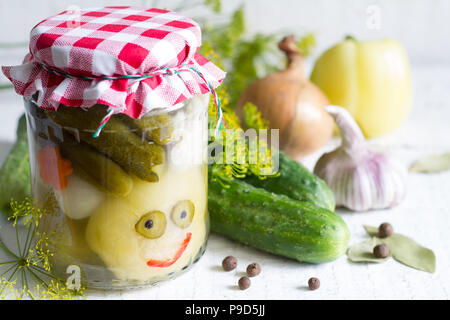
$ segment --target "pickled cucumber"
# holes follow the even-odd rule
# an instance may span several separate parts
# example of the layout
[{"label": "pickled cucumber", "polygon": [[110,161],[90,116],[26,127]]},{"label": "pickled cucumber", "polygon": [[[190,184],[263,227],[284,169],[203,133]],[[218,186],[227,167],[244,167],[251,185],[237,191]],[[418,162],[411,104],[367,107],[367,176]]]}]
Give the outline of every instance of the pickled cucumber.
[{"label": "pickled cucumber", "polygon": [[159,145],[165,145],[169,143],[173,140],[173,133],[174,129],[169,114],[165,113],[166,114],[162,114],[151,116],[145,116],[140,119],[133,119],[128,116],[124,115],[120,115],[120,119],[131,128],[135,129],[137,134],[142,137],[146,139],[154,142]]},{"label": "pickled cucumber", "polygon": [[130,132],[130,128],[114,116],[107,123],[98,137],[94,139],[93,134],[106,113],[106,107],[101,106],[97,106],[90,108],[86,111],[80,108],[73,108],[60,106],[56,112],[47,112],[47,116],[59,125],[65,128],[77,138],[87,143],[116,162],[127,172],[134,175],[143,180],[151,182],[157,182],[159,177],[152,171],[153,166],[163,163],[165,154],[164,149],[160,146],[142,139],[132,132]]},{"label": "pickled cucumber", "polygon": [[64,142],[59,145],[63,154],[63,155],[70,159],[74,164],[78,166],[95,181],[95,182],[106,190],[118,196],[125,196],[130,193],[133,185],[132,178],[116,163],[95,150],[88,145],[82,142],[76,142],[73,137],[66,133],[64,136]]}]

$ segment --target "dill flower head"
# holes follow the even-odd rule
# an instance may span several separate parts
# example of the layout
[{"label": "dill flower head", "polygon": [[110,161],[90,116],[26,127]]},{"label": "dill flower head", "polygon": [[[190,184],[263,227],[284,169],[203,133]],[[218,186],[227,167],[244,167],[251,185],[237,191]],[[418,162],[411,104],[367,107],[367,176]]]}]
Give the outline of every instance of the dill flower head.
[{"label": "dill flower head", "polygon": [[[53,253],[49,248],[49,235],[45,232],[38,231],[38,228],[41,218],[48,213],[30,199],[26,199],[21,202],[15,201],[11,201],[11,206],[13,213],[9,220],[12,220],[12,225],[15,230],[16,248],[8,248],[0,238],[0,248],[7,256],[4,261],[0,261],[0,299],[21,299],[25,298],[34,299],[78,299],[84,295],[84,288],[77,289],[70,289],[66,286],[65,281],[52,274],[52,267],[51,260]],[[22,225],[25,229],[24,236],[19,229]]]}]

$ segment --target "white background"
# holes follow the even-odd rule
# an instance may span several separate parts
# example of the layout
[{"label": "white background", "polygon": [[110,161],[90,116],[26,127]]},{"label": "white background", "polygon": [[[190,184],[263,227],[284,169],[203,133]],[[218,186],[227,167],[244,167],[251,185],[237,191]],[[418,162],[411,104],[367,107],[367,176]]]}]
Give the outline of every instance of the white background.
[{"label": "white background", "polygon": [[[450,295],[450,255],[449,251],[450,209],[450,172],[431,175],[409,174],[408,195],[401,205],[391,210],[354,214],[340,211],[352,234],[350,245],[367,238],[361,224],[377,225],[385,221],[390,221],[398,232],[412,237],[420,243],[434,250],[437,257],[437,271],[433,275],[411,269],[392,261],[379,265],[349,263],[344,255],[335,262],[317,266],[304,264],[266,254],[212,234],[205,255],[194,269],[176,280],[147,290],[113,293],[89,293],[88,298],[194,299],[379,299],[448,299]],[[412,112],[405,124],[393,134],[370,142],[373,146],[391,153],[408,166],[414,160],[426,154],[450,151],[450,0],[399,0],[393,1],[339,0],[292,1],[284,0],[246,0],[246,10],[249,32],[315,32],[318,42],[315,55],[350,33],[360,39],[375,39],[389,36],[401,41],[407,50],[411,61],[414,90],[414,104]],[[68,5],[78,4],[82,7],[118,4],[148,5],[149,1],[132,1],[0,0],[0,42],[26,42],[30,28],[47,16],[66,9]],[[23,111],[22,100],[11,90],[0,90],[0,160],[4,158],[13,141],[17,118]],[[256,261],[262,265],[263,273],[253,280],[252,287],[246,291],[237,290],[236,284],[247,264]],[[0,49],[0,64],[20,63],[26,48]],[[377,5],[381,10],[380,30],[367,28],[367,7]],[[237,270],[229,273],[222,272],[220,266],[222,258],[230,254],[237,256],[240,264]],[[322,285],[319,290],[312,292],[306,290],[307,279],[312,276],[320,277]],[[231,11],[242,1],[224,0],[224,11]],[[173,1],[161,1],[162,6],[170,8]],[[313,157],[306,163],[311,166],[314,161]]]}]

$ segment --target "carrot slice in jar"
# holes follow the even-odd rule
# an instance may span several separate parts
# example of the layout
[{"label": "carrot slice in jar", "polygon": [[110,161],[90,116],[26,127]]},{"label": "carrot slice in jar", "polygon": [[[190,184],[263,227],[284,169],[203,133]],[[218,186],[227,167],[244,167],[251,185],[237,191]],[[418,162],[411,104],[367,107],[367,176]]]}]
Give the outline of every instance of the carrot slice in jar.
[{"label": "carrot slice in jar", "polygon": [[56,190],[61,190],[67,187],[67,176],[71,174],[73,171],[70,160],[66,159],[61,156],[60,151],[58,146],[47,146],[42,149],[38,151],[37,159],[40,167],[40,176],[45,183],[53,186]]}]

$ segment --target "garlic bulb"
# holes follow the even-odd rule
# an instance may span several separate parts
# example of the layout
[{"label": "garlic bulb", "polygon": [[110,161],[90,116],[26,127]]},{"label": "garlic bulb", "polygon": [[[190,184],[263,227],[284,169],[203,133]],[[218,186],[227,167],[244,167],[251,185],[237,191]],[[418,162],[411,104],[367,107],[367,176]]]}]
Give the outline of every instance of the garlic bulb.
[{"label": "garlic bulb", "polygon": [[406,192],[406,168],[386,155],[369,150],[362,132],[350,114],[343,108],[336,106],[329,106],[325,109],[334,119],[340,130],[342,141],[341,146],[335,150],[322,156],[315,166],[314,173],[325,180],[334,193],[337,206],[343,206],[355,211],[365,211],[371,209],[377,209],[390,208],[400,203]]}]

